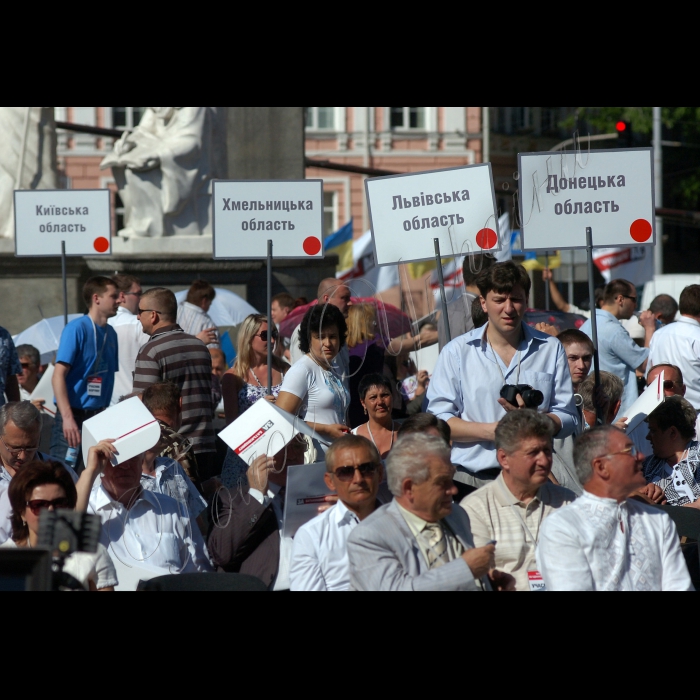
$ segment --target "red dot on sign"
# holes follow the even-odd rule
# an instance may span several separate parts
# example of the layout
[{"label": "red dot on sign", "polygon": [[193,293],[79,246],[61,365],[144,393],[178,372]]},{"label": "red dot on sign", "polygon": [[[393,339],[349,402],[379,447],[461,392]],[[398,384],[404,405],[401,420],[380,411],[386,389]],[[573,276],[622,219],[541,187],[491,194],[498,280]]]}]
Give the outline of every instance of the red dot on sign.
[{"label": "red dot on sign", "polygon": [[495,247],[498,240],[496,232],[488,228],[486,228],[479,231],[476,235],[476,244],[482,249],[490,249]]},{"label": "red dot on sign", "polygon": [[641,219],[637,219],[630,225],[630,234],[633,240],[639,243],[642,243],[648,241],[652,234],[652,226],[647,220]]},{"label": "red dot on sign", "polygon": [[109,242],[107,238],[103,237],[99,237],[95,239],[93,244],[94,248],[98,253],[102,253],[106,252],[109,248]]},{"label": "red dot on sign", "polygon": [[321,241],[317,237],[311,236],[306,238],[303,242],[303,248],[304,252],[308,255],[315,255],[319,253],[321,249]]}]

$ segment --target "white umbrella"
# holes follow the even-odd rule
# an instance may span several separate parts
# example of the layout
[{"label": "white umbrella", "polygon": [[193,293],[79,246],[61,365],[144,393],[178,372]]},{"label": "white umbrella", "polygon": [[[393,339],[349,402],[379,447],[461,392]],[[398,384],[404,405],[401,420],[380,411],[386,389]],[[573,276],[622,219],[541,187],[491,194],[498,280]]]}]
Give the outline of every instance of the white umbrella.
[{"label": "white umbrella", "polygon": [[[59,346],[59,342],[64,326],[64,317],[63,315],[41,320],[13,337],[15,346],[26,344],[31,345],[38,349],[41,355],[41,364],[47,364],[53,360],[53,355],[57,350]],[[67,317],[69,322],[75,319],[79,318],[84,314],[71,314]]]},{"label": "white umbrella", "polygon": [[[234,293],[228,290],[220,288],[215,288],[216,295],[207,314],[209,315],[217,326],[235,326],[240,324],[249,314],[258,314],[257,310],[241,297]],[[186,299],[188,290],[182,290],[175,294],[178,303],[183,303]]]}]

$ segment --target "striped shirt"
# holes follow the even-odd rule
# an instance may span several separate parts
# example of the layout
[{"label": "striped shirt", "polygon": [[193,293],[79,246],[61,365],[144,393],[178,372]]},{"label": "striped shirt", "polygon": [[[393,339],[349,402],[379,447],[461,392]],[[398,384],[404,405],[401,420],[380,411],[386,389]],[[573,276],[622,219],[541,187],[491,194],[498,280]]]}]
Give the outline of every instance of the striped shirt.
[{"label": "striped shirt", "polygon": [[196,338],[185,333],[176,323],[159,329],[141,349],[136,360],[134,379],[134,391],[143,390],[152,384],[161,381],[171,381],[180,388],[182,397],[182,425],[179,432],[193,443],[194,453],[211,452],[215,451],[215,438],[212,424],[213,410],[211,393],[212,377],[211,355],[204,344]]},{"label": "striped shirt", "polygon": [[[215,328],[216,324],[208,314],[201,308],[188,302],[183,302],[178,305],[177,318],[177,324],[187,333],[196,337],[202,331],[211,328]],[[208,347],[219,348],[219,342],[208,344]]]}]

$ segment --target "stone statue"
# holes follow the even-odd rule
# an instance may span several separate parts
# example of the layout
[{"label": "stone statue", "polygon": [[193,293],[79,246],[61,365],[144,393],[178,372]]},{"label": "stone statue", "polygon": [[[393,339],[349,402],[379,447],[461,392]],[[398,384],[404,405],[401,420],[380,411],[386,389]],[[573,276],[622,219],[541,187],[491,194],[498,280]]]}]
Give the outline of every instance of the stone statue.
[{"label": "stone statue", "polygon": [[125,226],[118,234],[124,238],[139,237],[192,236],[211,235],[210,194],[210,179],[226,176],[225,108],[211,107],[148,107],[139,124],[133,131],[127,132],[115,143],[113,151],[101,163],[101,169],[111,168],[125,208]]},{"label": "stone statue", "polygon": [[14,238],[13,193],[14,189],[56,189],[58,185],[56,162],[56,139],[53,107],[0,107],[0,238]]}]

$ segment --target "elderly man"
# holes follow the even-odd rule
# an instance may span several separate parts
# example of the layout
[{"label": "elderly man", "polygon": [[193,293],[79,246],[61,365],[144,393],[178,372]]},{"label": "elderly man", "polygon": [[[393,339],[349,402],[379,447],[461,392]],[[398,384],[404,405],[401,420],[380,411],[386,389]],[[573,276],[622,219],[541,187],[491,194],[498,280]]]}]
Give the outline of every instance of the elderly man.
[{"label": "elderly man", "polygon": [[213,523],[209,536],[208,543],[212,558],[219,571],[249,574],[258,577],[272,590],[289,590],[289,567],[292,545],[291,538],[282,538],[283,524],[284,494],[286,487],[288,465],[303,464],[306,445],[303,436],[299,435],[273,457],[262,455],[254,460],[247,471],[248,489],[231,492],[223,486],[218,490],[212,508]]},{"label": "elderly man", "polygon": [[670,363],[680,367],[687,387],[686,397],[696,410],[700,410],[700,285],[691,285],[684,288],[680,296],[679,303],[680,316],[676,322],[665,326],[657,331],[652,338],[649,351],[649,362],[651,367],[663,363]]},{"label": "elderly man", "polygon": [[118,339],[119,359],[119,368],[114,377],[114,388],[112,394],[111,405],[117,404],[123,396],[129,395],[133,389],[133,375],[137,356],[141,347],[149,340],[149,336],[144,333],[138,319],[137,312],[143,291],[139,279],[132,275],[126,274],[117,274],[112,278],[119,292],[117,314],[108,320],[109,325],[115,330]]},{"label": "elderly man", "polygon": [[421,590],[425,591],[454,590],[476,591],[490,589],[492,584],[498,589],[513,589],[514,578],[494,569],[495,542],[475,549],[467,514],[460,508],[453,509],[453,499],[456,489],[452,482],[454,468],[450,461],[450,450],[441,437],[420,435],[407,435],[397,442],[386,461],[389,485],[395,500],[376,511],[357,526],[349,536],[347,545],[351,590]]},{"label": "elderly man", "polygon": [[531,409],[507,413],[496,428],[496,444],[498,461],[502,468],[501,474],[493,481],[466,497],[460,504],[468,514],[475,545],[480,547],[494,540],[498,543],[495,555],[495,567],[514,576],[517,591],[544,591],[544,583],[536,565],[535,550],[542,522],[557,509],[573,501],[576,496],[571,490],[552,484],[548,479],[552,464],[552,435],[555,429],[551,419]]},{"label": "elderly man", "polygon": [[[655,328],[656,320],[649,310],[640,313],[639,322],[644,328],[644,347],[640,348],[634,341],[622,325],[621,321],[632,317],[636,307],[637,299],[635,287],[625,279],[615,279],[605,286],[604,299],[600,309],[596,311],[598,341],[598,355],[600,362],[600,368],[618,376],[623,380],[624,390],[620,415],[624,416],[626,411],[638,397],[635,369],[644,371],[649,353],[649,347]],[[592,332],[592,328],[590,319],[579,329],[590,337]]]},{"label": "elderly man", "polygon": [[41,366],[41,357],[38,349],[31,345],[27,344],[23,344],[16,347],[17,354],[20,362],[21,371],[17,376],[19,386],[20,400],[29,400],[31,394],[36,387],[39,381],[39,374]]},{"label": "elderly man", "polygon": [[[7,489],[12,478],[26,463],[36,460],[46,461],[54,459],[49,455],[38,451],[42,425],[42,413],[31,403],[27,401],[7,403],[0,408],[0,544],[9,538],[11,531],[10,515],[11,509]],[[79,479],[73,469],[61,462],[75,482]]]},{"label": "elderly man", "polygon": [[[144,454],[140,454],[115,466],[111,465],[110,458],[117,451],[112,444],[113,440],[105,440],[90,448],[88,455],[88,462],[77,485],[78,495],[77,511],[83,509],[99,516],[102,522],[100,541],[108,550],[117,570],[119,582],[118,590],[135,590],[139,581],[161,575],[212,571],[203,539],[197,527],[193,527],[188,514],[183,514],[177,501],[167,495],[143,488],[141,483]],[[101,481],[95,485],[96,477],[101,474]]]},{"label": "elderly man", "polygon": [[585,491],[577,500],[551,514],[542,525],[536,554],[537,564],[548,590],[596,590],[619,591],[650,590],[694,590],[681,552],[675,525],[661,509],[627,498],[631,493],[646,484],[641,466],[643,459],[628,436],[614,426],[601,426],[585,432],[575,442],[575,464]]},{"label": "elderly man", "polygon": [[507,401],[500,393],[506,385],[528,385],[542,393],[539,409],[549,415],[555,423],[557,437],[564,438],[578,430],[579,420],[572,389],[571,378],[563,346],[556,338],[533,329],[523,322],[531,282],[524,268],[509,261],[495,264],[481,273],[477,280],[482,307],[488,316],[488,324],[458,337],[446,345],[440,354],[427,393],[430,412],[449,423],[453,440],[452,461],[457,467],[456,480],[477,488],[496,478],[500,471],[494,442],[496,424],[506,413],[526,406],[520,392]]},{"label": "elderly man", "polygon": [[380,456],[375,446],[363,436],[347,435],[333,442],[326,453],[326,473],[324,477],[327,487],[338,494],[338,502],[301,527],[294,537],[290,567],[291,591],[347,590],[349,586],[349,575],[346,545],[348,536],[357,525],[380,506],[377,497],[383,473]]},{"label": "elderly man", "polygon": [[664,325],[668,325],[675,322],[679,307],[677,303],[673,297],[667,294],[659,294],[650,303],[649,309],[653,314],[658,326]]},{"label": "elderly man", "polygon": [[139,310],[139,318],[144,331],[151,337],[149,342],[142,347],[137,358],[134,379],[134,391],[143,391],[150,385],[160,381],[170,381],[180,388],[182,399],[182,424],[179,432],[192,442],[202,481],[220,473],[220,465],[216,464],[215,438],[212,423],[213,414],[212,397],[212,364],[210,352],[201,341],[185,332],[176,322],[177,304],[174,294],[169,289],[158,287],[149,290],[142,296]]}]

